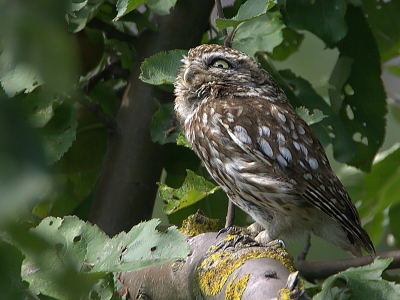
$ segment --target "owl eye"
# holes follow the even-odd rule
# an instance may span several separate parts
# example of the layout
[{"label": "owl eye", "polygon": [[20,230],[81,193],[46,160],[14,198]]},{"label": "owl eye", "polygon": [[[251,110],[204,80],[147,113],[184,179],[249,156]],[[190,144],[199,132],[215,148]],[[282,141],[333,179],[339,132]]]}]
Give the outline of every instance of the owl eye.
[{"label": "owl eye", "polygon": [[219,59],[212,62],[212,66],[218,68],[224,69],[228,69],[229,67],[229,65],[225,60]]}]

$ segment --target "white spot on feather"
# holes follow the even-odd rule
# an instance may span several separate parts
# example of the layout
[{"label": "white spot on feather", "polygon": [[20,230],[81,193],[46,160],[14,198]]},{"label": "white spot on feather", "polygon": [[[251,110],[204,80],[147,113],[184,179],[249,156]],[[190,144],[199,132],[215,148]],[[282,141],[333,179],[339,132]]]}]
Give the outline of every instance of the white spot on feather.
[{"label": "white spot on feather", "polygon": [[263,152],[264,153],[271,158],[273,158],[273,151],[270,145],[267,141],[263,140],[261,140],[260,143],[261,148]]},{"label": "white spot on feather", "polygon": [[235,134],[241,142],[242,142],[246,144],[251,144],[252,142],[252,141],[245,128],[239,125],[236,125],[234,128]]},{"label": "white spot on feather", "polygon": [[319,166],[317,160],[313,158],[309,158],[308,161],[310,165],[310,166],[313,170],[317,170]]},{"label": "white spot on feather", "polygon": [[292,159],[292,155],[289,149],[285,147],[280,147],[280,152],[284,158],[288,161],[291,161]]}]

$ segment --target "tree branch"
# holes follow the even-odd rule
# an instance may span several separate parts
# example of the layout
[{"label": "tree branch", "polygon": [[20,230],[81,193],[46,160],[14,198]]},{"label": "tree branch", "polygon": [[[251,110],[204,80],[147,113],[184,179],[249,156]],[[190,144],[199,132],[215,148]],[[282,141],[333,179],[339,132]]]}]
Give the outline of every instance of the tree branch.
[{"label": "tree branch", "polygon": [[[191,254],[185,259],[132,272],[123,273],[119,275],[127,299],[139,299],[143,298],[155,300],[226,299],[240,299],[244,300],[257,299],[270,299],[275,298],[281,293],[280,289],[287,289],[287,293],[298,297],[290,299],[304,300],[309,299],[298,279],[298,273],[288,271],[291,269],[289,255],[285,250],[279,247],[271,247],[249,246],[240,242],[236,243],[232,240],[232,236],[220,235],[217,239],[215,231],[195,236],[188,241],[191,247]],[[283,264],[286,260],[290,265]]]},{"label": "tree branch", "polygon": [[[323,279],[351,267],[357,267],[365,265],[371,263],[371,256],[364,256],[362,257],[357,257],[345,259],[341,259],[322,261],[306,261],[302,260],[295,263],[295,266],[306,279],[311,282],[317,279]],[[393,257],[394,258],[393,262],[389,265],[388,269],[400,268],[400,250],[396,250],[398,251],[393,251],[382,253],[377,254],[378,257],[385,258]]]}]

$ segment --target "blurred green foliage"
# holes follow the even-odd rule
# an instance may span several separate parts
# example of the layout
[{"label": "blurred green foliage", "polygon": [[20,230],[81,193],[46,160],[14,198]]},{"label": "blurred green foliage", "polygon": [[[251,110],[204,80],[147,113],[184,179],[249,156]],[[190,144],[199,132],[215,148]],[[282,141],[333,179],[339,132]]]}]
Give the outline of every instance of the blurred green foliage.
[{"label": "blurred green foliage", "polygon": [[[173,250],[164,250],[166,241],[182,241],[174,228],[163,234],[157,231],[155,221],[135,227],[133,231],[110,240],[100,229],[86,222],[107,148],[108,132],[112,131],[119,106],[131,70],[136,62],[135,39],[144,30],[160,30],[148,19],[151,14],[167,15],[177,1],[171,0],[0,0],[0,294],[6,299],[117,299],[111,272],[139,268],[171,259],[186,255],[186,244],[177,244]],[[380,76],[382,65],[400,54],[400,7],[398,1],[353,1],[237,0],[232,7],[226,7],[226,19],[216,19],[216,26],[234,33],[233,46],[255,57],[270,72],[285,91],[294,107],[299,107],[324,145],[333,147],[333,156],[338,162],[356,167],[341,167],[339,174],[357,206],[365,226],[378,248],[389,249],[386,239],[399,248],[400,180],[399,172],[400,160],[398,143],[387,151],[377,155],[385,139],[387,103]],[[165,155],[165,177],[161,191],[175,205],[170,209],[169,222],[178,225],[190,214],[201,208],[209,217],[224,219],[227,196],[214,185],[212,179],[187,144],[173,115],[173,104],[160,104],[154,99],[147,99],[159,107],[151,126],[153,141],[162,144]],[[311,32],[327,46],[324,52],[334,49],[339,53],[335,67],[326,78],[326,95],[320,95],[313,84],[291,70],[276,70],[274,64],[294,56],[302,47],[307,32]],[[170,92],[182,58],[188,49],[158,53],[143,63],[141,79]],[[129,245],[151,235],[150,244],[146,243],[139,254]],[[237,211],[236,225],[246,225],[251,221],[247,214]],[[369,280],[379,280],[380,272],[387,266],[385,262],[376,267],[378,277],[364,278],[362,284],[370,286]],[[221,39],[211,33],[204,35],[204,43],[222,43]],[[157,259],[149,259],[149,249],[153,249],[157,244]],[[398,79],[397,66],[384,66]],[[323,294],[338,281],[336,277],[323,289]],[[66,215],[78,215],[81,219]],[[138,258],[144,259],[136,265]]]}]

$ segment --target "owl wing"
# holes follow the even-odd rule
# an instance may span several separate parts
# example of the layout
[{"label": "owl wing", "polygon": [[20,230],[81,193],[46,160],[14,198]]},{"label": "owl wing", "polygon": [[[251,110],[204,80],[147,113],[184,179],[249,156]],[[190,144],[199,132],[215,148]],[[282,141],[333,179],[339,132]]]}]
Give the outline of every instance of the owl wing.
[{"label": "owl wing", "polygon": [[276,180],[285,181],[292,193],[299,194],[313,206],[322,211],[342,225],[348,233],[349,240],[354,243],[354,237],[371,255],[375,251],[367,233],[362,229],[357,211],[348,193],[331,169],[323,147],[307,124],[295,112],[288,103],[275,103],[256,98],[243,98],[239,99],[227,99],[223,101],[219,101],[218,105],[223,111],[222,116],[229,116],[218,120],[233,142],[247,154],[255,162],[254,169],[255,174],[267,174]]}]

